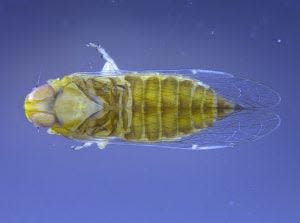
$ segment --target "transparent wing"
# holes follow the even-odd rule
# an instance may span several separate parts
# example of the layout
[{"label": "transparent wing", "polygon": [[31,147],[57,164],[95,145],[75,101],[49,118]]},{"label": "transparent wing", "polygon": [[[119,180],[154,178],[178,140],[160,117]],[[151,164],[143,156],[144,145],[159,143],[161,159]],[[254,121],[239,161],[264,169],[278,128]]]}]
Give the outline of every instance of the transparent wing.
[{"label": "transparent wing", "polygon": [[270,108],[280,104],[281,98],[279,94],[268,86],[243,77],[223,72],[207,70],[195,69],[182,69],[180,70],[147,70],[138,73],[153,73],[153,72],[162,74],[167,75],[173,74],[174,75],[179,75],[193,79],[201,82],[207,85],[217,92],[220,95],[226,98],[231,101],[236,103],[246,108],[252,109],[261,108]]},{"label": "transparent wing", "polygon": [[[116,76],[131,73],[143,75],[157,73],[165,75],[174,75],[188,77],[192,79],[197,80],[207,85],[216,91],[220,95],[226,98],[231,101],[236,103],[246,108],[252,109],[263,108],[270,108],[275,106],[279,104],[281,100],[280,95],[275,91],[269,87],[265,85],[246,78],[230,74],[223,72],[207,70],[195,69],[180,69],[178,70],[151,70],[133,71],[129,71],[123,70],[118,73],[111,73],[110,76]],[[98,72],[87,72],[84,74],[103,76],[108,76],[108,73]]]},{"label": "transparent wing", "polygon": [[280,126],[281,119],[277,114],[257,111],[247,111],[235,112],[234,114],[222,120],[217,121],[213,126],[202,130],[194,134],[175,141],[165,141],[154,143],[133,143],[117,139],[110,140],[110,144],[121,145],[136,145],[140,147],[152,147],[163,148],[184,149],[199,150],[216,149],[228,147],[232,147],[238,144],[253,141],[261,138],[269,134]]},{"label": "transparent wing", "polygon": [[269,87],[263,84],[253,81],[249,79],[221,72],[202,70],[187,70],[191,73],[191,77],[199,80],[213,88],[218,94],[223,96],[228,99],[246,108],[268,108],[273,107],[279,104],[281,100],[281,98],[279,94]]}]

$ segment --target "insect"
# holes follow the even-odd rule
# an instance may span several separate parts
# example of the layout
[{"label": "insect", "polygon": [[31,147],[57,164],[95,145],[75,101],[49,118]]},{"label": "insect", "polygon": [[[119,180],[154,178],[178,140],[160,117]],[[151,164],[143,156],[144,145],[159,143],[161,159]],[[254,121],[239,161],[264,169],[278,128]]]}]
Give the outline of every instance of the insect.
[{"label": "insect", "polygon": [[255,140],[271,132],[280,125],[280,116],[267,111],[280,102],[280,95],[268,87],[250,80],[222,72],[196,69],[131,71],[120,70],[107,52],[101,46],[91,43],[87,46],[96,48],[106,62],[101,72],[79,72],[49,81],[45,84],[36,88],[25,97],[24,108],[27,119],[35,125],[48,128],[48,132],[83,142],[83,145],[74,147],[74,149],[80,149],[96,143],[99,148],[104,148],[108,143],[123,145],[127,143],[148,146],[199,150],[231,147],[241,142]]}]

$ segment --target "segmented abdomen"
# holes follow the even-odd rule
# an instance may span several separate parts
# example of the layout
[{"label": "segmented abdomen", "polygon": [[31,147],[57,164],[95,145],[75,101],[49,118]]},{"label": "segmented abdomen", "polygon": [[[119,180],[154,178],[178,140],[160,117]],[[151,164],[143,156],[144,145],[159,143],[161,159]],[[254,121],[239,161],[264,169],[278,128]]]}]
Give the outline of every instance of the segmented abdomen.
[{"label": "segmented abdomen", "polygon": [[[125,75],[124,80],[130,86],[130,90],[127,90],[123,96],[122,109],[122,116],[118,120],[122,119],[123,127],[123,131],[119,132],[119,137],[129,140],[138,141],[152,141],[169,140],[193,133],[198,130],[212,125],[218,117],[222,117],[226,106],[221,106],[226,104],[228,109],[228,103],[222,98],[218,97],[212,89],[198,82],[188,79],[175,76],[155,75]],[[123,106],[128,104],[131,106]]]}]

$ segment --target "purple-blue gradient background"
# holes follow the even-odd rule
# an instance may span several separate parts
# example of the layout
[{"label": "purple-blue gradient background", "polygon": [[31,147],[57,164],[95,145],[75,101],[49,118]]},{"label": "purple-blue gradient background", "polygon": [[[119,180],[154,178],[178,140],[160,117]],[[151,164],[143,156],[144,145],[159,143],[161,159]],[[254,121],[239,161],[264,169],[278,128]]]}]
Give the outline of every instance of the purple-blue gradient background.
[{"label": "purple-blue gradient background", "polygon": [[[295,0],[213,1],[179,0],[154,1],[122,0],[74,1],[0,0],[0,67],[1,89],[0,194],[0,222],[6,223],[127,222],[273,222],[300,222],[300,197],[299,98],[300,3]],[[61,137],[49,135],[43,131],[39,133],[25,118],[23,110],[23,98],[36,84],[38,75],[41,74],[41,82],[87,68],[90,61],[97,61],[96,51],[84,47],[90,41],[101,43],[117,62],[120,68],[135,69],[201,68],[219,70],[243,75],[271,86],[281,94],[283,103],[276,109],[283,119],[281,127],[272,134],[260,140],[231,149],[196,152],[192,151],[149,149],[110,146],[106,150],[100,151],[94,147],[76,152],[69,149],[74,143]]]}]

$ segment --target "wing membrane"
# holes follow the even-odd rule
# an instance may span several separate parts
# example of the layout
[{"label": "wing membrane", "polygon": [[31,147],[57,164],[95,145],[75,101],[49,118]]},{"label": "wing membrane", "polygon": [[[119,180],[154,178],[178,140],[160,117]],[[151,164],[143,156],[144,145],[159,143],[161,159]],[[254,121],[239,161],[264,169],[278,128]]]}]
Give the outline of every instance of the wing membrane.
[{"label": "wing membrane", "polygon": [[281,99],[279,94],[269,87],[263,84],[253,81],[249,79],[218,71],[214,71],[197,69],[184,69],[180,70],[143,71],[143,73],[155,72],[167,75],[173,74],[193,78],[191,79],[197,80],[209,86],[213,89],[220,95],[246,108],[253,109],[266,108],[270,108],[275,106],[280,103]]},{"label": "wing membrane", "polygon": [[[152,70],[130,71],[123,70],[118,73],[112,73],[111,76],[118,76],[124,74],[132,73],[136,74],[145,75],[151,73],[151,74],[155,73],[165,75],[177,75],[190,78],[201,82],[209,86],[216,91],[219,95],[223,96],[229,100],[249,109],[270,108],[275,106],[279,104],[281,100],[280,95],[275,91],[269,87],[263,84],[254,81],[249,79],[223,72],[207,70],[195,69],[180,69],[176,70]],[[84,74],[96,75],[100,75],[107,76],[107,73],[95,72],[87,72]]]},{"label": "wing membrane", "polygon": [[233,114],[233,115],[222,120],[217,121],[213,126],[202,130],[194,134],[175,141],[165,141],[154,143],[131,143],[126,141],[114,139],[110,142],[113,144],[132,144],[144,147],[159,147],[163,148],[186,149],[198,150],[215,149],[228,147],[232,147],[240,143],[253,141],[261,138],[269,134],[280,126],[281,119],[277,114],[257,111],[243,111]]}]

